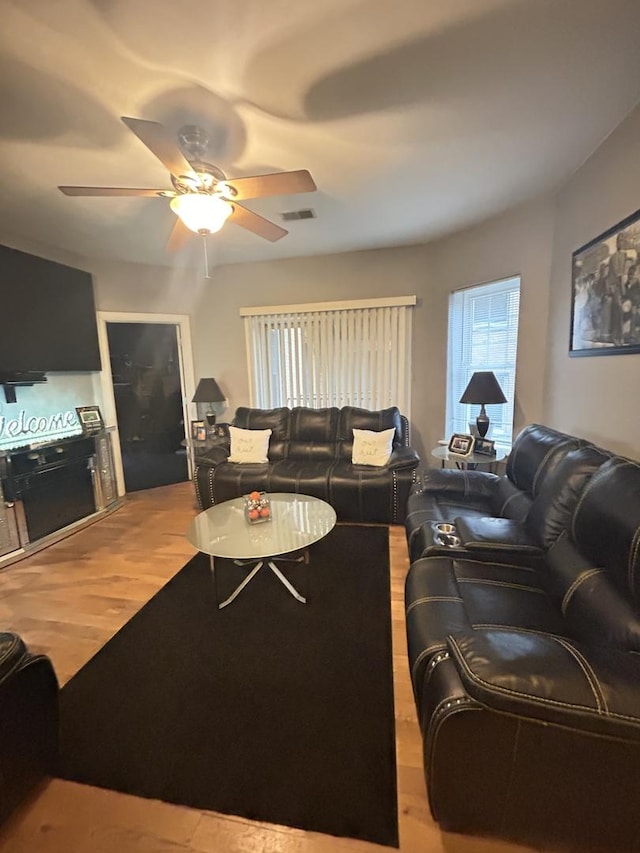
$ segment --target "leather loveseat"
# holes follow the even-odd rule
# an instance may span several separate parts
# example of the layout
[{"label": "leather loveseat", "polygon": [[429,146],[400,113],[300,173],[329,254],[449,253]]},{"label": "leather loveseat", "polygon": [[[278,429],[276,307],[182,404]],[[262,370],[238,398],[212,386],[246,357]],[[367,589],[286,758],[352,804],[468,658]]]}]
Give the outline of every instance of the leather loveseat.
[{"label": "leather loveseat", "polygon": [[4,820],[35,786],[46,776],[54,773],[57,756],[58,732],[58,682],[50,661],[46,656],[30,653],[21,638],[13,633],[1,632],[0,637],[0,821]]},{"label": "leather loveseat", "polygon": [[[302,407],[269,410],[241,407],[236,410],[232,425],[247,430],[271,429],[267,463],[241,464],[227,461],[230,451],[229,442],[223,442],[197,458],[194,477],[199,506],[203,509],[254,490],[303,493],[323,499],[334,507],[339,521],[357,522],[402,523],[405,517],[406,504],[419,462],[417,452],[410,447],[408,421],[396,407],[375,411],[352,407],[315,409]],[[386,465],[378,467],[352,464],[353,429],[379,432],[395,428],[392,453]]]},{"label": "leather loveseat", "polygon": [[[424,764],[431,812],[443,827],[453,831],[501,836],[550,849],[631,851],[640,849],[640,660],[640,466],[581,440],[540,426],[529,426],[516,441],[503,478],[475,471],[430,471],[410,499],[406,533],[413,534],[415,556],[406,580],[406,617],[411,675],[424,745]],[[440,544],[436,525],[451,523],[460,534],[451,546]]]}]

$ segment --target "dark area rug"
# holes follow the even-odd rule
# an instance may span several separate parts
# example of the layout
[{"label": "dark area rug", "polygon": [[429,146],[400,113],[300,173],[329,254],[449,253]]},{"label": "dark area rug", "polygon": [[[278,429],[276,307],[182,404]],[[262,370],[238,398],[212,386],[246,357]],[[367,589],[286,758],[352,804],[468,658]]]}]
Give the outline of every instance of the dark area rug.
[{"label": "dark area rug", "polygon": [[216,584],[221,598],[241,580],[246,570],[228,561],[216,561],[215,582],[206,555],[197,555],[64,686],[61,695],[61,756],[59,776],[79,782],[179,804],[398,847],[388,541],[387,528],[342,525],[310,548],[310,565],[281,563],[284,573],[309,596],[307,606],[296,601],[274,575],[264,567],[231,605],[220,611],[216,603]]}]

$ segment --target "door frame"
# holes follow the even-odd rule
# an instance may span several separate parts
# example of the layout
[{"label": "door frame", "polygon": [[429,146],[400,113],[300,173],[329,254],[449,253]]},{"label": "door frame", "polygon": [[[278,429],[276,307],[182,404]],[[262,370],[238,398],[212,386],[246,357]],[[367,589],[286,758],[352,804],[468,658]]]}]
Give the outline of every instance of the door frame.
[{"label": "door frame", "polygon": [[[138,323],[172,325],[176,327],[185,439],[187,443],[190,420],[196,418],[196,406],[191,401],[195,391],[192,346],[189,315],[179,314],[151,314],[141,313],[97,311],[98,333],[102,369],[100,379],[103,415],[106,428],[111,433],[118,495],[123,496],[126,492],[121,448],[116,409],[107,330],[107,323]],[[191,460],[186,446],[189,479],[193,476]]]}]

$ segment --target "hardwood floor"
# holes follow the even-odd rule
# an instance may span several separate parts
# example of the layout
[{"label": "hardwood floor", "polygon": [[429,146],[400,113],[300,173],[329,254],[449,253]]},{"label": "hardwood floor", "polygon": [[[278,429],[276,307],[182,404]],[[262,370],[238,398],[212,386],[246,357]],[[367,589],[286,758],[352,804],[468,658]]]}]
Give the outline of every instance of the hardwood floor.
[{"label": "hardwood floor", "polygon": [[[191,482],[130,494],[120,510],[45,550],[0,572],[0,627],[21,634],[32,650],[49,654],[62,685],[195,553],[183,534],[196,511]],[[218,853],[363,853],[387,849],[373,844],[318,834],[159,802],[55,779],[45,782],[0,830],[0,852],[11,853]],[[407,664],[403,596],[408,560],[403,527],[390,530],[391,578],[400,841],[402,853],[524,853],[526,848],[496,841],[442,833],[430,817],[423,778],[421,746]]]}]

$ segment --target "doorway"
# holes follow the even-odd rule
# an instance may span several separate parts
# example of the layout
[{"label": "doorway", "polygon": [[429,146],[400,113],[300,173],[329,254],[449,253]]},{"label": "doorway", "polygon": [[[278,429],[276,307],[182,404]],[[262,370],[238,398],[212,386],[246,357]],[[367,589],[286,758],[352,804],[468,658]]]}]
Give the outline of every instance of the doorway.
[{"label": "doorway", "polygon": [[185,481],[191,476],[185,438],[185,424],[192,415],[186,400],[193,396],[193,377],[189,319],[186,315],[154,315],[98,312],[99,330],[103,368],[101,379],[105,422],[112,435],[119,494]]},{"label": "doorway", "polygon": [[187,454],[183,442],[185,435],[176,325],[152,323],[106,323],[115,404],[126,492],[131,492],[184,481],[188,479]]}]

